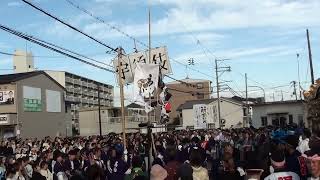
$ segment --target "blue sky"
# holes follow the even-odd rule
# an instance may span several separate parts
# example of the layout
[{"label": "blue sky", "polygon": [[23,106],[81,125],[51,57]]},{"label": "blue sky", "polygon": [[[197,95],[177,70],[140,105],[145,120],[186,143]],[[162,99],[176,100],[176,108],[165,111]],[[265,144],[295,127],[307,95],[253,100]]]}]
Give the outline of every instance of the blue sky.
[{"label": "blue sky", "polygon": [[[186,65],[188,59],[194,58],[196,64],[191,67],[211,76],[204,75],[186,68],[171,60],[174,78],[185,78],[187,74],[192,78],[209,79],[214,82],[213,63],[214,58],[227,58],[232,59],[220,64],[231,66],[233,72],[225,73],[220,77],[224,80],[233,80],[228,84],[236,91],[244,91],[244,73],[248,73],[250,86],[264,86],[269,100],[274,92],[276,100],[280,100],[280,90],[283,90],[286,99],[290,99],[293,89],[290,85],[291,81],[298,80],[296,53],[300,53],[301,80],[304,88],[308,88],[310,79],[308,64],[308,56],[305,29],[309,28],[313,53],[315,77],[320,77],[320,55],[319,51],[320,29],[320,0],[314,0],[218,0],[155,0],[151,1],[133,0],[71,0],[73,2],[86,9],[107,22],[114,25],[143,42],[147,43],[148,28],[147,22],[148,5],[152,8],[152,47],[167,45],[169,57]],[[104,47],[56,22],[18,0],[0,0],[0,10],[1,24],[5,25],[54,43],[109,64],[114,55],[107,54]],[[57,58],[43,58],[35,57],[36,68],[45,69],[64,70],[115,85],[115,79],[113,74],[72,60],[21,39],[2,31],[0,35],[0,51],[12,53],[16,49],[26,49],[33,52],[34,56],[53,56]],[[64,0],[33,0],[32,2],[109,45],[113,47],[122,46],[128,54],[133,51],[134,44],[132,40],[74,8]],[[0,54],[0,69],[12,68],[12,57]],[[261,91],[252,91],[249,96],[261,96]],[[132,90],[128,87],[126,91],[129,95]],[[145,48],[137,44],[139,51]],[[13,72],[1,70],[1,74]],[[231,96],[227,91],[223,96]],[[285,86],[280,88],[272,89],[276,86]],[[117,88],[114,95],[118,96]]]}]

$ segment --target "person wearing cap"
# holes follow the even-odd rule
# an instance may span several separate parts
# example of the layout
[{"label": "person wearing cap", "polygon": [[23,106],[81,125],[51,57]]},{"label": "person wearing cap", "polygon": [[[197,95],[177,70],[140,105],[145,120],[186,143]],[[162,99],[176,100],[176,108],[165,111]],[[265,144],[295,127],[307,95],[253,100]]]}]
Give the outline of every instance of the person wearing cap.
[{"label": "person wearing cap", "polygon": [[263,180],[300,180],[300,178],[296,173],[288,171],[286,168],[286,162],[284,152],[280,150],[274,150],[271,155],[271,162],[270,173],[272,173]]},{"label": "person wearing cap", "polygon": [[306,180],[307,178],[308,173],[307,164],[306,160],[298,150],[296,149],[298,145],[299,139],[299,137],[295,135],[290,135],[285,138],[286,143],[285,147],[286,151],[286,165],[288,170],[294,172],[299,175],[302,180]]},{"label": "person wearing cap", "polygon": [[166,169],[164,169],[162,160],[159,158],[157,158],[153,161],[152,166],[150,172],[150,180],[166,180],[164,179],[168,180],[169,179],[165,179],[168,177],[168,173],[167,173]]}]

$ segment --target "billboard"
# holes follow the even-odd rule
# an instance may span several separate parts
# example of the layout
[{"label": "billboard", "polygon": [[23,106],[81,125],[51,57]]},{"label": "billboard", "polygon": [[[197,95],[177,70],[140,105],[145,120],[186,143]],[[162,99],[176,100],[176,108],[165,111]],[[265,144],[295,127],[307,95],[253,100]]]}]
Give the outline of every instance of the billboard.
[{"label": "billboard", "polygon": [[14,91],[12,90],[7,90],[5,91],[0,91],[0,105],[9,105],[14,104]]},{"label": "billboard", "polygon": [[41,90],[40,88],[36,88],[27,86],[23,86],[23,107],[25,112],[41,112],[42,110],[41,94]]}]

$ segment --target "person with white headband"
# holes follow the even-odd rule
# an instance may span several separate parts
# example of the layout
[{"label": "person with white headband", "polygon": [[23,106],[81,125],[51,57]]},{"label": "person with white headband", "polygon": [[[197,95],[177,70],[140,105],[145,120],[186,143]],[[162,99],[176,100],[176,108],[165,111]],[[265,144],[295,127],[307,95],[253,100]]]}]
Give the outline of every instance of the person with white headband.
[{"label": "person with white headband", "polygon": [[280,150],[274,150],[271,155],[271,162],[270,173],[272,173],[263,180],[300,180],[300,178],[297,174],[293,172],[287,171],[286,166],[286,162],[284,152]]}]

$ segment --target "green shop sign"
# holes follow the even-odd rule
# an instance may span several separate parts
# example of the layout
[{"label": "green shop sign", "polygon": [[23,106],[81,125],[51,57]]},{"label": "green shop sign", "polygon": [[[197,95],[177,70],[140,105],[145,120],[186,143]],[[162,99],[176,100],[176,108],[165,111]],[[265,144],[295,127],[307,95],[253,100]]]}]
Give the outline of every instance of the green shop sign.
[{"label": "green shop sign", "polygon": [[42,110],[41,100],[39,99],[34,99],[24,98],[24,111],[29,112],[41,112]]}]

